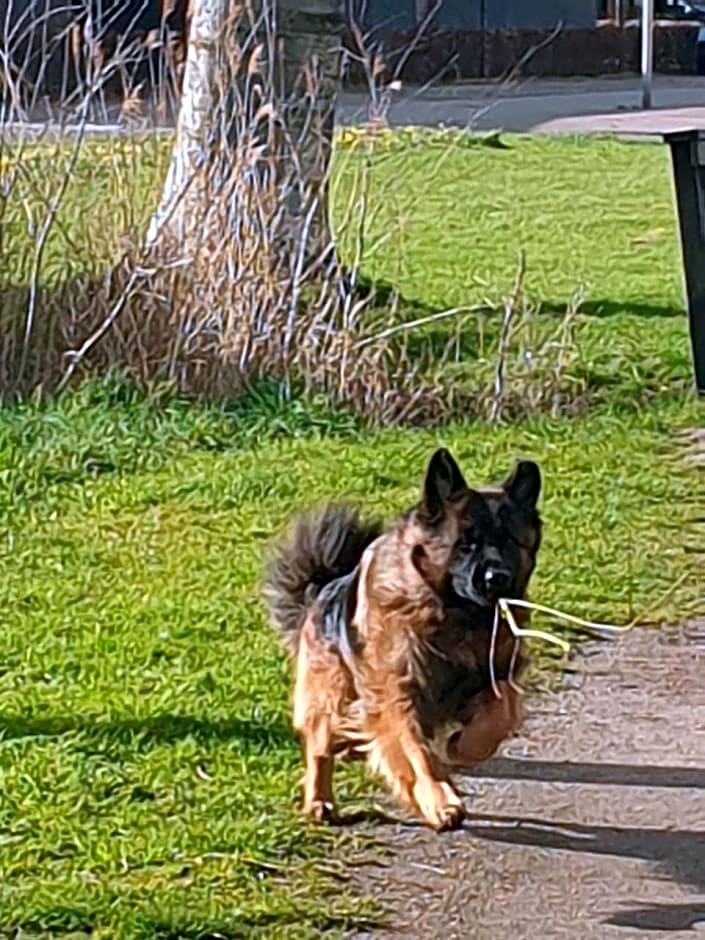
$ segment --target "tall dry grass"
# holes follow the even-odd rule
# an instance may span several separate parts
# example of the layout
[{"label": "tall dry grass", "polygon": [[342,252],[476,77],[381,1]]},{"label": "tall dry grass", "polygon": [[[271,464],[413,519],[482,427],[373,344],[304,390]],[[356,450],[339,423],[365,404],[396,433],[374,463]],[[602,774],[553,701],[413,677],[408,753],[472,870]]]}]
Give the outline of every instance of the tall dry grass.
[{"label": "tall dry grass", "polygon": [[[410,322],[403,299],[394,290],[379,292],[366,279],[375,214],[386,194],[370,187],[391,90],[382,81],[381,51],[359,30],[354,33],[356,63],[366,63],[371,102],[369,127],[355,137],[353,185],[342,191],[330,174],[330,79],[323,56],[310,59],[295,81],[284,88],[274,6],[266,1],[256,13],[244,5],[233,10],[207,88],[210,119],[190,143],[199,151],[165,199],[158,194],[169,167],[168,142],[154,121],[165,94],[175,95],[184,75],[165,26],[161,39],[160,80],[143,87],[129,78],[143,66],[144,38],[114,42],[110,56],[96,49],[100,36],[83,37],[83,72],[53,113],[55,122],[38,133],[5,121],[1,137],[0,263],[7,274],[0,298],[0,388],[4,396],[51,394],[89,375],[118,370],[145,384],[167,383],[185,394],[229,398],[265,377],[293,393],[323,397],[332,405],[350,408],[373,423],[420,423],[455,416],[480,415],[496,421],[538,411],[558,413],[578,407],[586,391],[569,378],[578,353],[574,307],[569,307],[555,337],[535,330],[536,311],[526,300],[521,267],[512,293],[503,303],[427,312]],[[503,321],[493,355],[478,365],[480,380],[469,384],[457,375],[466,318],[490,317]],[[22,118],[16,57],[4,55],[3,112]],[[113,115],[124,132],[96,140],[91,124],[96,115]],[[448,331],[444,349],[424,338],[428,329],[443,321]],[[327,215],[332,198],[343,221],[333,236]],[[458,139],[449,134],[439,152],[438,173]],[[117,77],[123,84],[118,111],[109,95]]]}]

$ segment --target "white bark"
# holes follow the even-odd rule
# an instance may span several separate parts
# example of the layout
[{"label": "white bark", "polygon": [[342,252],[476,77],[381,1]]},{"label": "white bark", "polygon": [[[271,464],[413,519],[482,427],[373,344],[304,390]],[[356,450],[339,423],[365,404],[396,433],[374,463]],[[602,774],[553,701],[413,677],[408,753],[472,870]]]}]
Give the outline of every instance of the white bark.
[{"label": "white bark", "polygon": [[175,145],[163,192],[161,203],[151,220],[147,237],[148,244],[154,243],[164,226],[168,225],[171,231],[181,242],[185,237],[185,213],[180,207],[189,201],[188,187],[195,183],[209,158],[208,138],[214,123],[217,98],[216,91],[216,75],[218,67],[218,52],[223,40],[226,0],[192,0],[189,34],[184,72],[181,103],[177,124]]},{"label": "white bark", "polygon": [[[325,200],[326,181],[332,141],[334,100],[337,87],[340,45],[339,0],[257,0],[254,21],[227,0],[193,0],[191,7],[191,20],[181,105],[173,154],[159,208],[152,219],[147,238],[152,245],[163,232],[179,242],[187,252],[208,227],[209,199],[225,197],[218,187],[234,172],[241,172],[244,185],[261,186],[263,173],[271,183],[272,174],[279,174],[281,251],[287,251],[286,241],[298,242],[304,237],[316,243],[316,251],[329,236]],[[237,224],[238,206],[224,216],[233,231]],[[214,183],[219,196],[212,197]]]}]

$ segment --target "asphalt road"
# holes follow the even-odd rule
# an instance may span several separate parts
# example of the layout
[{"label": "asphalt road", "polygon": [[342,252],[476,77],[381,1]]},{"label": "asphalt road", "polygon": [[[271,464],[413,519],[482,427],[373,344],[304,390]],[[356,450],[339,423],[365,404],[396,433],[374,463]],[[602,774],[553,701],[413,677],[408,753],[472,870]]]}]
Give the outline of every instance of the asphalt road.
[{"label": "asphalt road", "polygon": [[[618,124],[617,118],[629,117],[640,122],[646,116],[652,121],[687,121],[690,125],[705,127],[705,76],[656,76],[653,85],[653,111],[640,113],[641,94],[639,78],[616,76],[595,79],[524,79],[512,86],[489,83],[466,82],[424,89],[402,87],[399,92],[391,92],[387,120],[394,126],[416,125],[429,126],[440,124],[473,128],[478,130],[501,129],[510,132],[548,132],[606,130],[620,130],[605,125],[609,116]],[[338,123],[346,126],[365,123],[376,113],[368,94],[347,92],[341,96],[338,112]],[[113,106],[88,126],[90,133],[115,133],[121,129],[118,123],[119,107]],[[47,113],[38,109],[23,125],[4,123],[3,130],[43,133],[47,127]],[[661,109],[689,109],[676,112]]]},{"label": "asphalt road", "polygon": [[[641,85],[639,78],[618,76],[598,79],[526,79],[512,88],[493,84],[467,83],[443,86],[427,90],[403,89],[393,96],[387,119],[394,125],[431,125],[442,123],[451,126],[470,126],[478,130],[499,129],[512,132],[549,131],[562,130],[556,125],[564,119],[639,111],[641,107]],[[705,107],[705,76],[656,76],[652,91],[653,110]],[[345,94],[342,99],[339,118],[342,124],[362,123],[370,110],[370,100],[361,94]],[[588,120],[583,127],[590,129]]]}]

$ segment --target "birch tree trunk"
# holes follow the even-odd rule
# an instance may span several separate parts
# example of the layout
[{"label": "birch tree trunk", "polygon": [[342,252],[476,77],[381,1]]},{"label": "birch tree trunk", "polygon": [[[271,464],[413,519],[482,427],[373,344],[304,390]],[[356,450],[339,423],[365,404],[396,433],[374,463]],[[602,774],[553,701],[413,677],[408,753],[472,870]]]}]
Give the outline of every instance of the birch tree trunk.
[{"label": "birch tree trunk", "polygon": [[268,235],[270,252],[278,257],[304,252],[307,261],[331,251],[332,241],[327,215],[326,184],[331,153],[335,101],[339,77],[342,21],[340,0],[252,0],[240,4],[230,0],[192,0],[181,106],[174,149],[161,200],[148,231],[148,243],[153,245],[165,236],[189,257],[211,232],[225,224],[233,232],[243,225],[243,212],[260,217],[269,212]]}]

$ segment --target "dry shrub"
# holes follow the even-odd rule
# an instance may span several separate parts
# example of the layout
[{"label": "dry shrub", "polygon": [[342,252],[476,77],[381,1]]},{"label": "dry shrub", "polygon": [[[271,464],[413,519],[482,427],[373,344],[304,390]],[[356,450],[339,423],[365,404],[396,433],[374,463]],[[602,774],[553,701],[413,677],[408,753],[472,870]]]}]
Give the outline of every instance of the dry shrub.
[{"label": "dry shrub", "polygon": [[93,120],[164,118],[178,107],[178,97],[183,70],[186,0],[164,0],[160,5],[148,0],[127,4],[120,0],[7,0],[2,5],[0,15],[3,28],[0,34],[0,93],[2,120],[71,120],[78,111],[85,109]]},{"label": "dry shrub", "polygon": [[[293,393],[324,395],[332,405],[349,408],[373,423],[416,423],[477,414],[496,420],[537,411],[570,409],[577,399],[566,380],[574,345],[575,314],[567,313],[557,347],[553,339],[534,341],[521,276],[511,299],[504,307],[439,311],[405,324],[403,305],[395,292],[383,298],[363,283],[373,209],[368,188],[380,122],[377,95],[374,125],[355,144],[366,152],[342,215],[346,222],[338,237],[353,248],[343,262],[336,251],[327,220],[333,85],[328,51],[315,48],[306,68],[292,80],[282,63],[271,5],[267,1],[255,13],[247,4],[231,11],[232,20],[221,25],[231,38],[206,79],[187,64],[185,82],[195,81],[193,101],[210,116],[206,124],[188,113],[176,136],[182,145],[172,163],[167,192],[145,238],[144,218],[129,210],[133,194],[123,166],[124,191],[103,194],[95,211],[123,212],[122,224],[106,235],[91,233],[71,257],[72,237],[63,231],[62,208],[87,151],[86,127],[101,80],[95,73],[68,121],[74,125],[70,141],[44,145],[62,154],[62,171],[49,187],[24,158],[27,139],[2,142],[3,192],[0,215],[17,232],[20,217],[27,218],[25,277],[4,295],[1,314],[0,381],[4,395],[52,393],[88,375],[118,370],[148,384],[167,382],[185,394],[230,398],[262,378],[273,379]],[[467,317],[487,317],[503,315],[499,346],[490,364],[479,359],[471,376],[461,362],[459,336]],[[45,246],[56,233],[65,235],[65,269],[47,271]],[[440,351],[417,334],[442,319],[453,324],[446,347]],[[370,86],[378,82],[379,52],[369,56]],[[89,259],[79,255],[101,238],[107,243]],[[15,266],[3,242],[6,265]]]},{"label": "dry shrub", "polygon": [[547,331],[541,315],[541,308],[528,300],[524,291],[525,260],[522,253],[519,261],[514,289],[503,305],[501,326],[496,347],[490,361],[494,373],[491,388],[482,397],[480,409],[493,423],[508,418],[521,418],[539,414],[555,416],[579,412],[587,403],[588,385],[581,363],[580,347],[578,341],[578,315],[582,295],[579,291],[567,306],[562,316],[552,330]]}]

